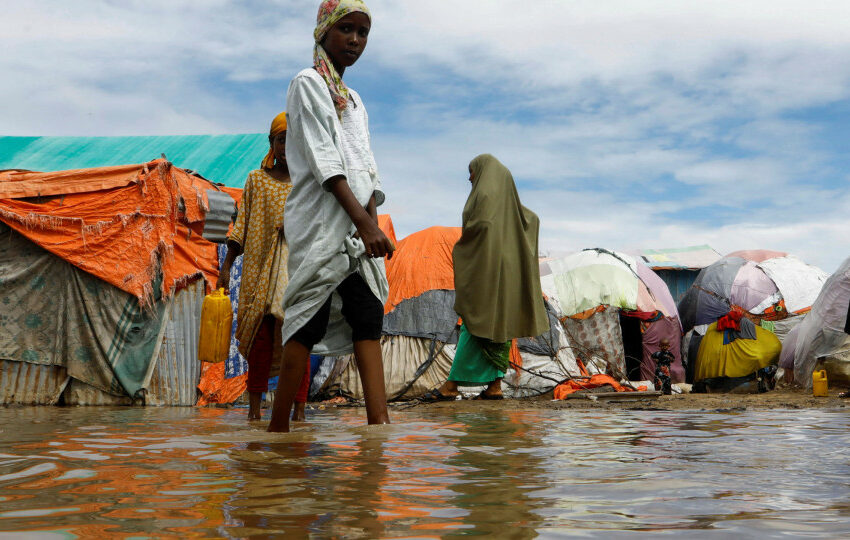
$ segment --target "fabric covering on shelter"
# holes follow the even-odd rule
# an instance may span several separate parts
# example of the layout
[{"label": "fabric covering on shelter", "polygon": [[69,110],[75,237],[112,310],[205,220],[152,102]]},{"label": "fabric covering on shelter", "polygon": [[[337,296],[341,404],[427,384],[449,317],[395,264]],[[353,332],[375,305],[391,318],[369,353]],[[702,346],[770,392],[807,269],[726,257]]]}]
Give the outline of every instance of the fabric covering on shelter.
[{"label": "fabric covering on shelter", "polygon": [[733,378],[746,376],[754,373],[760,369],[773,364],[777,364],[782,346],[779,340],[773,333],[758,326],[753,326],[756,333],[756,339],[747,339],[741,338],[730,341],[729,334],[733,330],[717,331],[717,323],[712,323],[708,328],[699,345],[694,381],[720,377],[726,377]]},{"label": "fabric covering on shelter", "polygon": [[686,332],[695,326],[710,324],[726,314],[734,307],[739,307],[758,319],[781,320],[807,311],[817,296],[827,276],[822,270],[807,264],[793,256],[778,252],[752,250],[731,254],[701,271],[693,285],[683,297],[678,306],[683,328]]},{"label": "fabric covering on shelter", "polygon": [[840,265],[838,269],[826,282],[806,318],[799,327],[794,355],[794,379],[805,387],[810,388],[813,370],[822,368],[827,370],[830,384],[850,385],[850,257]]},{"label": "fabric covering on shelter", "polygon": [[[207,209],[206,190],[212,186],[209,182],[186,173],[162,158],[145,164],[53,173],[0,172],[0,193],[14,192],[16,197],[40,197],[51,194],[47,201],[25,198],[7,198],[0,200],[0,219],[28,239],[84,271],[134,296],[144,305],[153,303],[156,297],[170,295],[175,288],[199,275],[214,283],[217,275],[215,245],[202,238],[204,216]],[[154,291],[153,284],[161,276],[159,291]]]},{"label": "fabric covering on shelter", "polygon": [[154,297],[152,305],[142,309],[135,297],[87,273],[46,251],[6,225],[0,223],[0,301],[3,307],[0,323],[0,359],[42,365],[63,366],[69,376],[109,394],[141,399],[151,377],[167,319],[165,315],[166,302]]},{"label": "fabric covering on shelter", "polygon": [[627,376],[626,352],[619,314],[640,320],[640,341],[630,355],[639,356],[641,378],[655,372],[655,363],[651,356],[662,339],[668,339],[675,359],[670,371],[675,383],[685,380],[679,344],[681,333],[677,310],[666,284],[645,264],[629,255],[597,248],[584,250],[566,257],[547,261],[551,274],[542,276],[543,289],[562,316],[562,321],[571,342],[582,349],[581,355],[590,372],[604,372],[622,377]]}]

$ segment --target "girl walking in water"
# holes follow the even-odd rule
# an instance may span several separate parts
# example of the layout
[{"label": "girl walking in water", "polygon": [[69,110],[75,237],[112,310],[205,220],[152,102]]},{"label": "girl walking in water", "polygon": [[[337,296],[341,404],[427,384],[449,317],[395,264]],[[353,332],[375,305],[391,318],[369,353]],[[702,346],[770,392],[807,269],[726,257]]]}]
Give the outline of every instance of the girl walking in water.
[{"label": "girl walking in water", "polygon": [[289,432],[289,413],[310,352],[336,356],[354,352],[366,399],[367,420],[370,424],[389,423],[380,342],[384,303],[389,292],[382,258],[395,248],[377,225],[377,207],[385,200],[371,148],[367,112],[359,95],[342,81],[343,73],[357,61],[366,47],[371,26],[371,15],[363,0],[325,0],[320,5],[315,28],[314,66],[299,73],[290,84],[286,99],[289,118],[286,147],[293,188],[286,202],[287,236],[289,243],[289,284],[282,301],[285,314],[282,330],[283,360],[269,431]]}]

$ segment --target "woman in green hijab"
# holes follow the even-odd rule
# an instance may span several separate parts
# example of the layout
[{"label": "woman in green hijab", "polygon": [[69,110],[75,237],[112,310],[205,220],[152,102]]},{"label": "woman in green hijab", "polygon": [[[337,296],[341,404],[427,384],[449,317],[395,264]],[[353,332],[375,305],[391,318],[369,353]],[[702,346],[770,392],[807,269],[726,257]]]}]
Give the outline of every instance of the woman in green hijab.
[{"label": "woman in green hijab", "polygon": [[511,339],[541,335],[550,329],[540,283],[538,259],[539,218],[521,203],[510,171],[492,155],[484,154],[473,159],[469,166],[472,189],[464,208],[462,237],[453,249],[454,277],[456,294],[455,309],[463,322],[454,361],[448,379],[441,387],[426,394],[425,400],[448,400],[457,398],[459,386],[488,386],[480,395],[479,399],[502,399],[501,380],[509,367]]}]

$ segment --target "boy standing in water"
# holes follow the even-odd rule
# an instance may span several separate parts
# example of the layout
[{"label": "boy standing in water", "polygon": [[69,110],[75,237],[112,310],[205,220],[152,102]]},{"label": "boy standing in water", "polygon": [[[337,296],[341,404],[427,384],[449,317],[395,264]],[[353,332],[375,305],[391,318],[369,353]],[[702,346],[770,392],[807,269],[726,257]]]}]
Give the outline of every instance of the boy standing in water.
[{"label": "boy standing in water", "polygon": [[326,0],[320,4],[314,36],[314,65],[293,78],[286,97],[290,123],[287,135],[287,158],[294,188],[286,202],[287,236],[289,243],[289,284],[282,301],[285,314],[282,330],[283,358],[269,432],[289,432],[289,412],[309,354],[339,355],[354,352],[364,391],[369,424],[388,423],[380,340],[383,321],[383,305],[389,292],[382,258],[395,248],[378,226],[376,208],[385,201],[371,148],[366,110],[358,94],[341,81],[345,69],[356,63],[365,48],[371,27],[371,16],[363,0]]}]

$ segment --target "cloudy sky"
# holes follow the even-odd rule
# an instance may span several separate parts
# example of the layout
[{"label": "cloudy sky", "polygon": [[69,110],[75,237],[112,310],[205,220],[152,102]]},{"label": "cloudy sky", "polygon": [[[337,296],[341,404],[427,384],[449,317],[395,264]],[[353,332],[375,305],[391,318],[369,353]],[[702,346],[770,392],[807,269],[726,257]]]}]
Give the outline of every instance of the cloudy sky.
[{"label": "cloudy sky", "polygon": [[[541,216],[541,250],[555,253],[596,246],[619,249],[672,247],[708,243],[722,253],[749,247],[789,251],[831,272],[850,252],[850,2],[839,1],[467,0],[370,0],[374,23],[365,56],[345,74],[346,82],[361,93],[369,110],[374,149],[388,194],[387,206],[400,236],[433,224],[458,225],[467,190],[467,164],[477,153],[491,152],[512,170],[524,203]],[[284,108],[288,79],[311,63],[312,31],[318,0],[58,0],[4,3],[0,23],[1,135],[112,135],[253,133],[265,131],[272,116]]]}]

